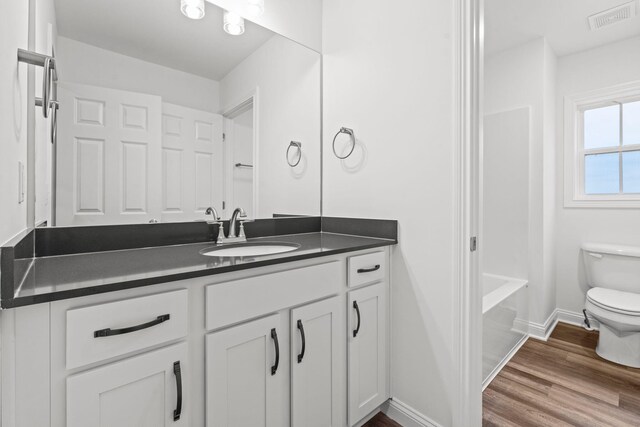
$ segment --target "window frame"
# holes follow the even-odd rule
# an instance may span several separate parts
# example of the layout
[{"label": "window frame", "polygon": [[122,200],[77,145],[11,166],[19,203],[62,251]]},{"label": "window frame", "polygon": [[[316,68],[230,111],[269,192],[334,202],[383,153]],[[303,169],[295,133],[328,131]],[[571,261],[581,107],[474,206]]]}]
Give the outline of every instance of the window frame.
[{"label": "window frame", "polygon": [[[585,194],[585,177],[584,173],[586,156],[592,154],[617,153],[640,150],[640,144],[629,145],[625,146],[621,144],[612,147],[592,149],[584,149],[584,112],[590,109],[631,102],[640,100],[640,81],[609,87],[565,97],[564,146],[564,207],[613,208],[640,208],[640,193],[616,194]],[[619,171],[622,186],[622,166]]]}]

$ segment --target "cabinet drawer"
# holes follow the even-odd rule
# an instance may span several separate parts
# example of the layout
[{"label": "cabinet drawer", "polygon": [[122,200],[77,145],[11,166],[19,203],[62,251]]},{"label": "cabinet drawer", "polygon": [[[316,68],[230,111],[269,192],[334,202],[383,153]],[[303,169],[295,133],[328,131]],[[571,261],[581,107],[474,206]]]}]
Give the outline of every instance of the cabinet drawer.
[{"label": "cabinet drawer", "polygon": [[338,293],[344,280],[339,262],[328,263],[213,285],[208,286],[206,290],[206,329],[211,330],[257,317]]},{"label": "cabinet drawer", "polygon": [[384,251],[380,251],[361,255],[349,257],[348,262],[349,287],[354,287],[370,283],[381,280],[385,277],[386,269],[386,257]]},{"label": "cabinet drawer", "polygon": [[186,336],[188,331],[188,291],[183,289],[175,291],[108,303],[68,310],[66,314],[66,368],[71,369],[97,362],[181,338]]}]

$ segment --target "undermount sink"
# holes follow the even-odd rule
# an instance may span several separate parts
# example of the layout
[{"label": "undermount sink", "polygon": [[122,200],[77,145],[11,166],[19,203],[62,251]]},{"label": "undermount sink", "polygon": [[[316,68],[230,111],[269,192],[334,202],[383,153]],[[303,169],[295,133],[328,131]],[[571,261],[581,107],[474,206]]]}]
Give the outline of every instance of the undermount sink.
[{"label": "undermount sink", "polygon": [[268,242],[264,242],[262,243],[244,243],[228,245],[225,245],[213,248],[207,248],[200,251],[202,255],[214,257],[232,257],[255,256],[263,256],[288,252],[298,249],[301,245],[292,243]]}]

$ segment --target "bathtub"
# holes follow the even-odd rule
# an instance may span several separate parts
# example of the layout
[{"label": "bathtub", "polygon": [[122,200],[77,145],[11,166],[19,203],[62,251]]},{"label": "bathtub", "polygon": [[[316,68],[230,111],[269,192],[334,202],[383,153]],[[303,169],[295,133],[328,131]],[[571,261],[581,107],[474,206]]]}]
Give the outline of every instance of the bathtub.
[{"label": "bathtub", "polygon": [[483,364],[483,389],[489,384],[528,336],[528,297],[527,293],[528,281],[526,280],[484,273],[482,280],[483,298],[482,302],[483,322]]}]

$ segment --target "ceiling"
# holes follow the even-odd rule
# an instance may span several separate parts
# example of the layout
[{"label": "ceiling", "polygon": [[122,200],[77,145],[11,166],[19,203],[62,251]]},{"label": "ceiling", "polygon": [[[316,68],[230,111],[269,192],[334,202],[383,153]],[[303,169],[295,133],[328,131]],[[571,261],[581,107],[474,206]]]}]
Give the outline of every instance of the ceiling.
[{"label": "ceiling", "polygon": [[200,20],[187,19],[180,11],[180,0],[55,0],[56,16],[59,35],[142,60],[219,81],[237,65],[275,34],[266,29],[246,20],[244,35],[232,36],[223,31],[222,9],[207,2],[205,17]]},{"label": "ceiling", "polygon": [[489,55],[520,45],[540,37],[545,37],[557,55],[562,56],[593,48],[631,37],[640,35],[640,9],[638,9],[639,16],[591,32],[588,23],[588,16],[628,2],[630,0],[485,0],[485,53]]}]

